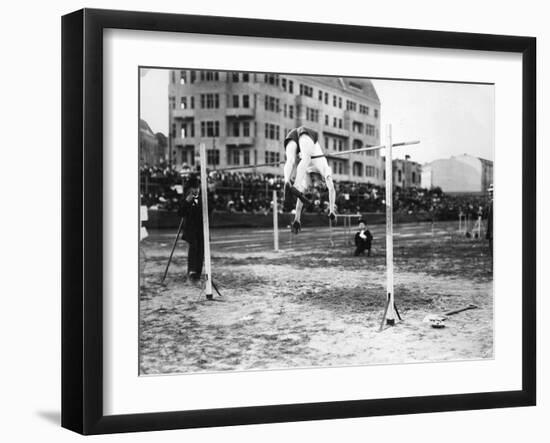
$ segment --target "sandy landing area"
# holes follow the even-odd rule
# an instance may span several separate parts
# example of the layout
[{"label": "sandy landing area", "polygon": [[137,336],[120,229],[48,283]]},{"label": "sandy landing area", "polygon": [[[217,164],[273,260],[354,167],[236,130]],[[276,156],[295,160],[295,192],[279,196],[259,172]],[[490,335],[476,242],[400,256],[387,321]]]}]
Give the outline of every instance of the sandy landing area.
[{"label": "sandy landing area", "polygon": [[[395,241],[395,289],[397,305],[405,321],[378,333],[385,297],[385,252],[382,245],[369,257],[353,257],[349,247],[257,252],[214,249],[212,258],[214,282],[218,284],[222,297],[216,294],[213,301],[206,301],[202,285],[193,285],[185,279],[186,257],[184,243],[179,246],[165,284],[159,284],[171,246],[165,237],[147,239],[143,243],[144,258],[140,299],[140,368],[142,374],[182,373],[188,372],[361,365],[493,358],[493,304],[491,260],[486,242],[449,235],[442,229],[436,243],[431,236],[424,239],[407,235]],[[466,306],[471,303],[479,307],[448,318],[444,329],[435,329],[422,321],[427,314],[436,314]]]}]

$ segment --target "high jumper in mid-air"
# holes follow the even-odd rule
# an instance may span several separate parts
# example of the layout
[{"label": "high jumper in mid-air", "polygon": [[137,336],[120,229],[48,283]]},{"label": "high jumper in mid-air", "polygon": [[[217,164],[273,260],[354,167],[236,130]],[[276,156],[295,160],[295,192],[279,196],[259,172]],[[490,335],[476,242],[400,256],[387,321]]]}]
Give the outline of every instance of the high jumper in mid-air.
[{"label": "high jumper in mid-air", "polygon": [[[335,208],[335,199],[336,195],[332,176],[332,172],[322,148],[318,140],[317,134],[310,129],[302,126],[291,130],[285,138],[284,143],[286,155],[286,160],[284,167],[285,197],[288,192],[297,197],[296,210],[295,218],[292,224],[292,232],[297,233],[301,230],[301,214],[304,204],[310,203],[304,193],[312,184],[311,174],[318,174],[322,177],[328,189],[329,195],[329,217],[332,222],[336,219]],[[296,174],[293,185],[291,179],[295,170]]]}]

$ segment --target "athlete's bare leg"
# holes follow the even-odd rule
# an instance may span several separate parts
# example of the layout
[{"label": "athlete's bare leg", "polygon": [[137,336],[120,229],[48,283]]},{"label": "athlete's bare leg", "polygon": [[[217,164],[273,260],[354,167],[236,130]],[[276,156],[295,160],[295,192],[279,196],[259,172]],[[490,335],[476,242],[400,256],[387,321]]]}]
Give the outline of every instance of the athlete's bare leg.
[{"label": "athlete's bare leg", "polygon": [[[301,229],[301,216],[303,209],[304,203],[298,198],[296,203],[295,214],[294,220],[291,226],[292,233],[298,233]],[[304,181],[301,186],[298,187],[301,189],[306,190],[312,185],[311,180],[309,174],[306,174]]]},{"label": "athlete's bare leg", "polygon": [[326,183],[329,194],[329,217],[334,221],[336,217],[335,212],[335,204],[336,194],[334,184],[332,177],[332,172],[325,157],[317,158],[312,160],[312,164],[315,169],[320,173]]},{"label": "athlete's bare leg", "polygon": [[300,153],[301,159],[297,167],[296,172],[295,187],[301,192],[305,191],[306,182],[305,181],[308,169],[311,165],[311,157],[314,153],[314,143],[312,139],[307,135],[302,135],[299,140],[300,144]]},{"label": "athlete's bare leg", "polygon": [[325,175],[325,182],[327,186],[329,193],[329,216],[332,221],[336,220],[335,209],[335,204],[336,194],[333,181],[331,175],[327,175],[326,177]]},{"label": "athlete's bare leg", "polygon": [[297,145],[294,141],[290,141],[286,147],[286,161],[283,170],[285,187],[291,185],[291,177],[297,161],[296,155],[297,151]]}]

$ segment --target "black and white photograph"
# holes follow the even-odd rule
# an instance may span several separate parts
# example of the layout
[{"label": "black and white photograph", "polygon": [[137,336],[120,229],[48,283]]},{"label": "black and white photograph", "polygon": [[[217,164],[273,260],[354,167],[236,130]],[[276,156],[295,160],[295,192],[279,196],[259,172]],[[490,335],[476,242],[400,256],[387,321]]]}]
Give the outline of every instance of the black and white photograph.
[{"label": "black and white photograph", "polygon": [[134,227],[139,243],[139,376],[157,375],[449,362],[494,359],[493,226],[492,194],[498,190],[493,180],[495,137],[495,85],[486,83],[302,75],[298,73],[223,71],[204,68],[140,66],[139,74],[139,131],[139,219]]}]

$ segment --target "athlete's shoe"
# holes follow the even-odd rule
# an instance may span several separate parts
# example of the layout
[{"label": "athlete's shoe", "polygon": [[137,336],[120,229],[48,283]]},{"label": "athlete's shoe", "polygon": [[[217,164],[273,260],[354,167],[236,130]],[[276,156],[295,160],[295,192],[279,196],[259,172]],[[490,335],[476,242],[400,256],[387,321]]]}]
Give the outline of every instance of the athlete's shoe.
[{"label": "athlete's shoe", "polygon": [[291,228],[291,232],[294,234],[298,234],[301,230],[301,223],[298,221],[296,220],[292,223]]},{"label": "athlete's shoe", "polygon": [[329,214],[329,218],[331,221],[335,221],[336,220],[336,216],[334,212],[330,212]]}]

